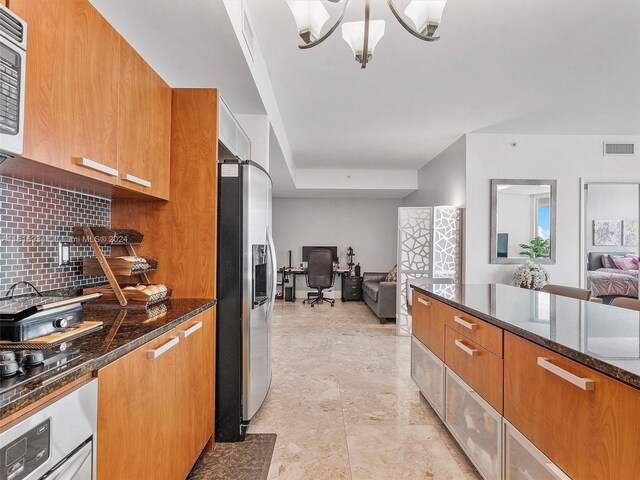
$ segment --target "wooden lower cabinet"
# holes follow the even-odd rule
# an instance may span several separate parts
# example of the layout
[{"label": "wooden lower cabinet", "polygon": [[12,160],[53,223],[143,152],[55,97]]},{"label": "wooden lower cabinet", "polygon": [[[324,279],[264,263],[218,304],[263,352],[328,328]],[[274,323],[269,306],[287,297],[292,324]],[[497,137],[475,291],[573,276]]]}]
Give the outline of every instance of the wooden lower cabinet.
[{"label": "wooden lower cabinet", "polygon": [[213,394],[215,326],[214,311],[210,309],[137,349],[98,371],[98,443],[97,466],[98,480],[179,480],[185,479],[213,432],[214,398]]},{"label": "wooden lower cabinet", "polygon": [[444,343],[444,334],[446,310],[447,306],[413,290],[412,305],[412,334],[433,353],[443,361],[445,354]]},{"label": "wooden lower cabinet", "polygon": [[[504,347],[505,380],[504,385],[504,417],[566,473],[573,479],[637,479],[640,471],[640,455],[637,450],[640,443],[640,391],[517,336],[505,332]],[[556,372],[541,367],[539,359],[543,359],[541,363]]]},{"label": "wooden lower cabinet", "polygon": [[503,405],[503,363],[502,359],[469,339],[446,326],[445,343],[445,363],[467,384],[478,394],[484,398],[497,412],[502,413]]},{"label": "wooden lower cabinet", "polygon": [[178,438],[183,439],[175,452],[178,458],[185,460],[181,462],[177,478],[182,479],[186,478],[193,465],[213,434],[214,424],[214,409],[213,405],[215,378],[215,356],[214,352],[215,336],[215,326],[214,309],[209,309],[178,328],[178,334],[183,348],[177,350],[177,385],[176,389],[179,413],[178,432]]}]

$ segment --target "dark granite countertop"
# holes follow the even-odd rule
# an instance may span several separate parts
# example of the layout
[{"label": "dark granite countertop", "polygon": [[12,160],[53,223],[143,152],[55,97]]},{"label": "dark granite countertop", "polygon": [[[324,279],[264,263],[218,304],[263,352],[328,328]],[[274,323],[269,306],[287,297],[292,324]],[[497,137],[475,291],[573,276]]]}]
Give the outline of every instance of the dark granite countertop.
[{"label": "dark granite countertop", "polygon": [[44,374],[21,386],[19,395],[12,391],[6,392],[0,399],[0,420],[85,374],[103,367],[131,351],[181,324],[198,314],[216,305],[216,300],[196,299],[174,299],[169,303],[155,306],[152,311],[86,304],[84,308],[84,321],[103,321],[101,329],[67,342],[67,351],[77,351],[81,354],[79,358],[68,363],[62,372]]},{"label": "dark granite countertop", "polygon": [[417,280],[411,286],[417,291],[547,348],[607,375],[640,389],[640,313],[625,309],[505,285],[483,284],[422,284]]}]

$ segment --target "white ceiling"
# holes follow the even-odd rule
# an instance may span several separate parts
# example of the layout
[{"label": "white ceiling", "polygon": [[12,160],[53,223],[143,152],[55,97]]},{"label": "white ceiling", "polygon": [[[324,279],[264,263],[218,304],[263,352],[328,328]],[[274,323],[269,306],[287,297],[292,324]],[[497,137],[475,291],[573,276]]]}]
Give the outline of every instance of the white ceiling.
[{"label": "white ceiling", "polygon": [[[496,133],[640,135],[640,0],[448,0],[437,43],[424,43],[411,36],[394,20],[384,0],[372,0],[372,19],[386,19],[386,32],[376,49],[374,58],[365,70],[360,69],[338,30],[326,42],[311,50],[299,50],[295,21],[283,0],[241,0],[247,7],[267,70],[294,160],[291,171],[272,133],[272,174],[277,193],[289,196],[405,196],[407,188],[373,190],[381,181],[369,182],[371,188],[334,191],[329,188],[298,188],[293,179],[313,169],[377,173],[377,180],[384,180],[384,170],[417,170],[463,134],[474,131]],[[90,0],[94,5],[172,87],[218,87],[235,114],[265,114],[265,107],[222,0]],[[362,20],[364,0],[352,0],[345,21]],[[324,2],[335,16],[341,5]],[[401,12],[409,0],[395,0]]]},{"label": "white ceiling", "polygon": [[[393,18],[384,0],[372,1],[372,19],[386,19],[386,33],[377,47],[372,62],[362,71],[353,59],[349,46],[342,40],[340,29],[321,45],[309,50],[299,50],[295,22],[284,1],[246,0],[293,153],[296,168],[418,169],[466,132],[577,134],[640,134],[640,0],[448,0],[440,29],[441,41],[434,43],[421,42],[410,35]],[[363,0],[353,0],[345,21],[362,19]],[[408,0],[395,0],[402,11]]]},{"label": "white ceiling", "polygon": [[260,114],[266,112],[224,6],[221,0],[89,0],[98,10],[170,86],[176,88],[217,88],[235,114]]}]

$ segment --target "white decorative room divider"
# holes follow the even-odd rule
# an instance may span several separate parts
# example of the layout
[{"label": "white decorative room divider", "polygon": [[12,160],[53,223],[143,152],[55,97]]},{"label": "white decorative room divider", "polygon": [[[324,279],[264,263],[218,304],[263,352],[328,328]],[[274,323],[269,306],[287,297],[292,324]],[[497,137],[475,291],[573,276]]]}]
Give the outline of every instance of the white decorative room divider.
[{"label": "white decorative room divider", "polygon": [[398,268],[396,313],[397,335],[406,336],[411,335],[411,316],[408,309],[407,298],[408,280],[421,279],[451,279],[457,284],[461,278],[462,209],[455,207],[405,207],[399,208],[398,219],[398,255],[397,262]]}]

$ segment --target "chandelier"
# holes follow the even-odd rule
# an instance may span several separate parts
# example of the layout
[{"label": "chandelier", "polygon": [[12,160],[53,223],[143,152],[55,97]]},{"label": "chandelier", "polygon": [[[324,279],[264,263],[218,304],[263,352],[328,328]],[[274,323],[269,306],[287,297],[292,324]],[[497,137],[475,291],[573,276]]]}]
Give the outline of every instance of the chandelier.
[{"label": "chandelier", "polygon": [[[299,45],[299,49],[308,49],[317,46],[329,37],[341,24],[351,0],[327,0],[333,3],[342,3],[342,11],[334,24],[326,32],[322,33],[325,23],[331,18],[321,0],[286,0],[295,20],[299,35],[304,43]],[[446,0],[411,0],[404,12],[404,16],[399,13],[394,4],[393,0],[387,0],[388,5],[395,18],[407,31],[420,40],[431,42],[436,41],[440,38],[433,35],[440,24]],[[352,49],[355,60],[364,68],[371,59],[376,46],[384,34],[385,30],[385,20],[370,20],[370,0],[365,0],[364,21],[348,22],[342,23],[342,36]]]}]

